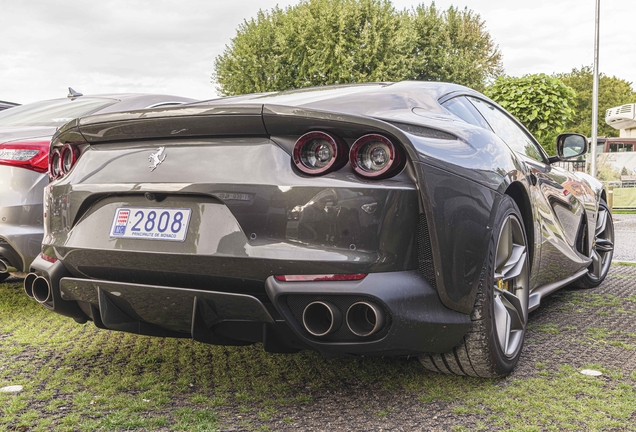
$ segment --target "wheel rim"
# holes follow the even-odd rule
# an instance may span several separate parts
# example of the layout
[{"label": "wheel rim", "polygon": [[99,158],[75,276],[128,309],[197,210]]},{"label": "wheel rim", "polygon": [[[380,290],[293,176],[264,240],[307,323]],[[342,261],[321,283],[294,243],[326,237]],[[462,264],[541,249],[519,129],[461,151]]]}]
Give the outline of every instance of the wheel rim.
[{"label": "wheel rim", "polygon": [[511,214],[506,219],[502,226],[497,245],[494,278],[493,308],[495,329],[499,346],[503,354],[508,358],[512,358],[516,356],[522,345],[527,321],[528,291],[527,247],[522,227],[517,217]]},{"label": "wheel rim", "polygon": [[589,267],[588,275],[592,280],[597,281],[605,277],[611,264],[611,259],[613,254],[614,244],[614,233],[612,217],[608,209],[601,205],[599,209],[595,230],[595,235],[590,258],[593,260]]}]

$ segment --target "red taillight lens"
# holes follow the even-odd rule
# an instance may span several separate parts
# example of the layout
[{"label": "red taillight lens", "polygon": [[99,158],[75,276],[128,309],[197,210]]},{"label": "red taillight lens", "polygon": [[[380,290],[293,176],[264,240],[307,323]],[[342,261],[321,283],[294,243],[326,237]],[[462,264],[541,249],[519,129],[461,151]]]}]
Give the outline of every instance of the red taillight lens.
[{"label": "red taillight lens", "polygon": [[341,167],[346,155],[343,146],[339,140],[335,137],[326,133],[314,131],[305,134],[296,141],[293,151],[293,160],[296,166],[306,174],[315,175],[323,174]]},{"label": "red taillight lens", "polygon": [[355,141],[350,150],[350,162],[354,170],[361,176],[372,178],[376,178],[387,177],[395,173],[401,164],[402,159],[401,154],[389,139],[381,135],[375,134],[368,134]]},{"label": "red taillight lens", "polygon": [[51,180],[54,180],[62,177],[69,173],[79,158],[80,152],[79,148],[75,145],[71,144],[66,144],[62,147],[55,148],[51,154],[49,165],[49,172]]},{"label": "red taillight lens", "polygon": [[0,165],[5,165],[19,167],[28,169],[42,173],[47,172],[48,168],[48,160],[50,141],[26,141],[24,142],[13,142],[0,145]]},{"label": "red taillight lens", "polygon": [[325,274],[321,275],[278,275],[274,276],[276,280],[284,282],[316,281],[352,281],[361,280],[365,278],[368,274]]},{"label": "red taillight lens", "polygon": [[66,175],[72,168],[77,160],[79,154],[79,150],[77,147],[70,144],[66,144],[62,149],[60,153],[60,167],[62,175]]},{"label": "red taillight lens", "polygon": [[49,175],[52,180],[57,179],[61,174],[61,158],[60,149],[55,149],[52,153],[50,159]]}]

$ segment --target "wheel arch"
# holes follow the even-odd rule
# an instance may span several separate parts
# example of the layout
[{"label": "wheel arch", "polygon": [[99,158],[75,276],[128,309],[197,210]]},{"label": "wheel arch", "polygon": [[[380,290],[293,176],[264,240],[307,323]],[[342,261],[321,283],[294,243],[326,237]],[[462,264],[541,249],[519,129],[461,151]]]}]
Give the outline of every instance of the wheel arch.
[{"label": "wheel arch", "polygon": [[534,249],[533,245],[535,245],[533,215],[532,207],[527,190],[520,182],[512,182],[505,191],[505,194],[511,197],[515,202],[521,213],[528,242],[528,250],[531,252],[529,258],[529,265],[532,269],[534,254]]}]

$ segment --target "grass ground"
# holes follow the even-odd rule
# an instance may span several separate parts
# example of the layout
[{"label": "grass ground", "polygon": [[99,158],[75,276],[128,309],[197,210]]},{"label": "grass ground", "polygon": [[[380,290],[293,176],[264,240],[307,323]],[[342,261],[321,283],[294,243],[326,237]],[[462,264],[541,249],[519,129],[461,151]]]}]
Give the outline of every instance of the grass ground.
[{"label": "grass ground", "polygon": [[[620,352],[636,351],[636,334],[617,335],[615,328],[596,327],[585,329],[576,327],[576,316],[586,316],[600,310],[616,311],[618,319],[634,320],[636,296],[622,298],[579,291],[558,293],[556,313],[573,314],[567,325],[538,320],[531,322],[527,351],[531,354],[544,344],[554,362],[544,358],[524,365],[526,371],[502,380],[486,380],[425,373],[414,359],[326,359],[312,352],[284,355],[266,354],[260,345],[245,347],[215,347],[184,340],[156,338],[99,330],[91,324],[81,325],[46,310],[24,295],[19,284],[0,284],[0,386],[23,385],[25,390],[18,394],[0,394],[0,430],[182,430],[186,431],[231,430],[272,430],[301,427],[303,419],[343,392],[368,396],[356,408],[372,422],[392,421],[393,428],[410,420],[397,415],[406,403],[415,415],[434,408],[445,412],[453,430],[633,430],[636,419],[636,372],[603,361],[609,356],[599,356],[599,362],[587,366],[604,371],[602,378],[585,377],[550,340],[567,336],[581,351],[608,346]],[[630,273],[617,281],[624,282],[635,277]]]}]

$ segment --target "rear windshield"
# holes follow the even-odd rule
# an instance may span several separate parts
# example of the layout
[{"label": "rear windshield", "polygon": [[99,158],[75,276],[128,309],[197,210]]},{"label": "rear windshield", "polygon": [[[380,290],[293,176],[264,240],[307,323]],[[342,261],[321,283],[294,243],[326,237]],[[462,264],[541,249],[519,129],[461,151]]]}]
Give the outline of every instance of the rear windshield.
[{"label": "rear windshield", "polygon": [[91,113],[117,102],[113,99],[83,98],[79,98],[74,100],[66,99],[62,99],[36,102],[12,108],[8,110],[0,111],[0,126],[60,126],[74,119]]}]

